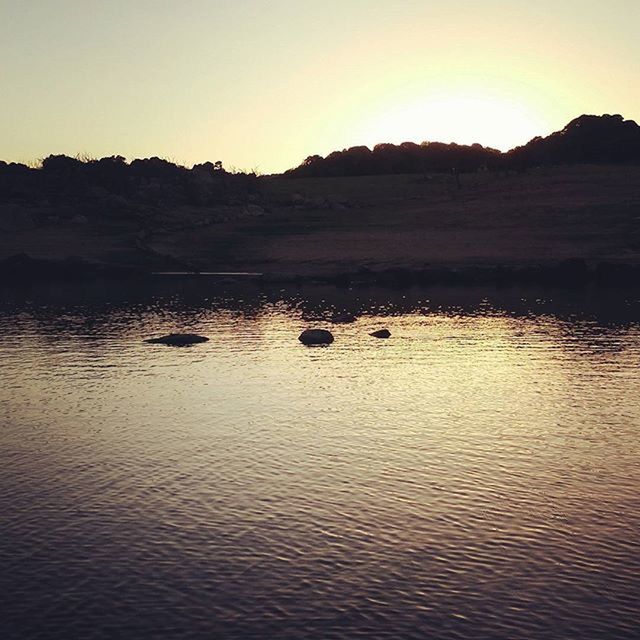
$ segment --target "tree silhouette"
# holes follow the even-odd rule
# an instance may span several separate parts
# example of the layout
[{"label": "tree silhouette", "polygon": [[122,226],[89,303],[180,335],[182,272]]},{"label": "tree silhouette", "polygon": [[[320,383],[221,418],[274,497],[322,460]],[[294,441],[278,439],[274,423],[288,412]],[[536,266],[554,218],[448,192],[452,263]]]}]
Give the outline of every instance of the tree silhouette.
[{"label": "tree silhouette", "polygon": [[583,115],[568,123],[562,130],[545,137],[536,137],[526,144],[505,153],[477,144],[468,145],[448,144],[440,142],[424,142],[420,144],[405,142],[399,145],[384,143],[375,145],[371,151],[368,147],[359,146],[331,153],[325,158],[318,155],[310,156],[299,166],[284,173],[290,177],[345,176],[437,172],[452,172],[456,174],[487,169],[511,169],[520,170],[539,165],[575,163],[605,163],[640,162],[640,127],[633,121],[624,119],[619,115]]}]

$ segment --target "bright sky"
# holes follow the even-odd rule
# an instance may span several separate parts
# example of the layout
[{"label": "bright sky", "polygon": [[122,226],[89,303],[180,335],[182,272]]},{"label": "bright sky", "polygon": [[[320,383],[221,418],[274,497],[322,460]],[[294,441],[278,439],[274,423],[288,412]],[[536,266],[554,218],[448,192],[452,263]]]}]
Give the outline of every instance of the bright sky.
[{"label": "bright sky", "polygon": [[360,144],[432,140],[464,143],[477,142],[504,150],[560,128],[581,113],[619,113],[640,122],[640,0],[237,0],[0,0],[0,159],[29,161],[54,153],[145,157],[156,155],[186,164],[221,159],[226,167],[274,172],[298,165],[307,155],[322,154]]}]

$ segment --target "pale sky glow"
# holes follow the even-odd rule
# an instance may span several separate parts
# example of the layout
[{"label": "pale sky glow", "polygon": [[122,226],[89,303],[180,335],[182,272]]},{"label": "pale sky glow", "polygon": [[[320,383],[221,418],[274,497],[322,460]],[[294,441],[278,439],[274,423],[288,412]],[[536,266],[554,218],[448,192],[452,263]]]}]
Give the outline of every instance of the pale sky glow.
[{"label": "pale sky glow", "polygon": [[453,141],[463,144],[471,144],[475,142],[507,151],[520,141],[529,140],[548,128],[548,124],[540,113],[530,108],[526,102],[485,90],[459,90],[451,88],[432,92],[418,99],[403,101],[383,107],[380,112],[364,118],[355,128],[355,136],[369,146],[373,146],[382,140],[398,144],[404,141],[414,139],[416,130],[422,132],[424,139],[448,142]]},{"label": "pale sky glow", "polygon": [[545,0],[449,0],[445,1],[309,0],[125,0],[0,0],[0,159],[28,161],[54,153],[143,157],[157,155],[188,164],[220,158],[226,166],[272,172],[298,165],[307,155],[322,154],[360,144],[432,140],[480,144],[506,149],[557,129],[582,113],[617,113],[640,121],[640,2],[636,0],[565,0],[561,3]]}]

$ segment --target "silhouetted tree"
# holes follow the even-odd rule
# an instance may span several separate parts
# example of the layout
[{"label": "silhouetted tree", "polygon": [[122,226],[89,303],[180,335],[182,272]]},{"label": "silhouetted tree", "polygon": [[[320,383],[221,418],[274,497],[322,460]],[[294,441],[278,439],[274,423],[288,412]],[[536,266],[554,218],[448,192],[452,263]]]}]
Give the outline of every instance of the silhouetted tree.
[{"label": "silhouetted tree", "polygon": [[506,153],[509,168],[519,169],[538,165],[588,163],[617,163],[640,162],[640,127],[632,120],[625,121],[621,115],[607,115],[600,116],[583,115],[569,122],[563,129],[544,138],[536,137],[526,144]]}]

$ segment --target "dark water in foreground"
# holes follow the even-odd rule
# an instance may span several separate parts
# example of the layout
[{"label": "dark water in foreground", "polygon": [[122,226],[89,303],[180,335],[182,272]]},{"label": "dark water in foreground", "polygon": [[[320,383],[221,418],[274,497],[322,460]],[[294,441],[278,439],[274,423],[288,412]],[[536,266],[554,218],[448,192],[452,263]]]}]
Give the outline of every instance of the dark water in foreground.
[{"label": "dark water in foreground", "polygon": [[[507,292],[408,292],[384,299],[373,293],[220,291],[173,282],[145,290],[65,289],[4,295],[0,308],[0,378],[0,636],[4,639],[181,638],[638,638],[640,590],[640,306],[636,298]],[[299,330],[343,310],[360,314],[356,323],[332,326],[336,341],[330,348],[305,348],[296,341]],[[213,340],[184,350],[143,343],[141,339],[176,330],[200,331]],[[385,326],[393,333],[388,341],[372,339],[367,332]]]}]

